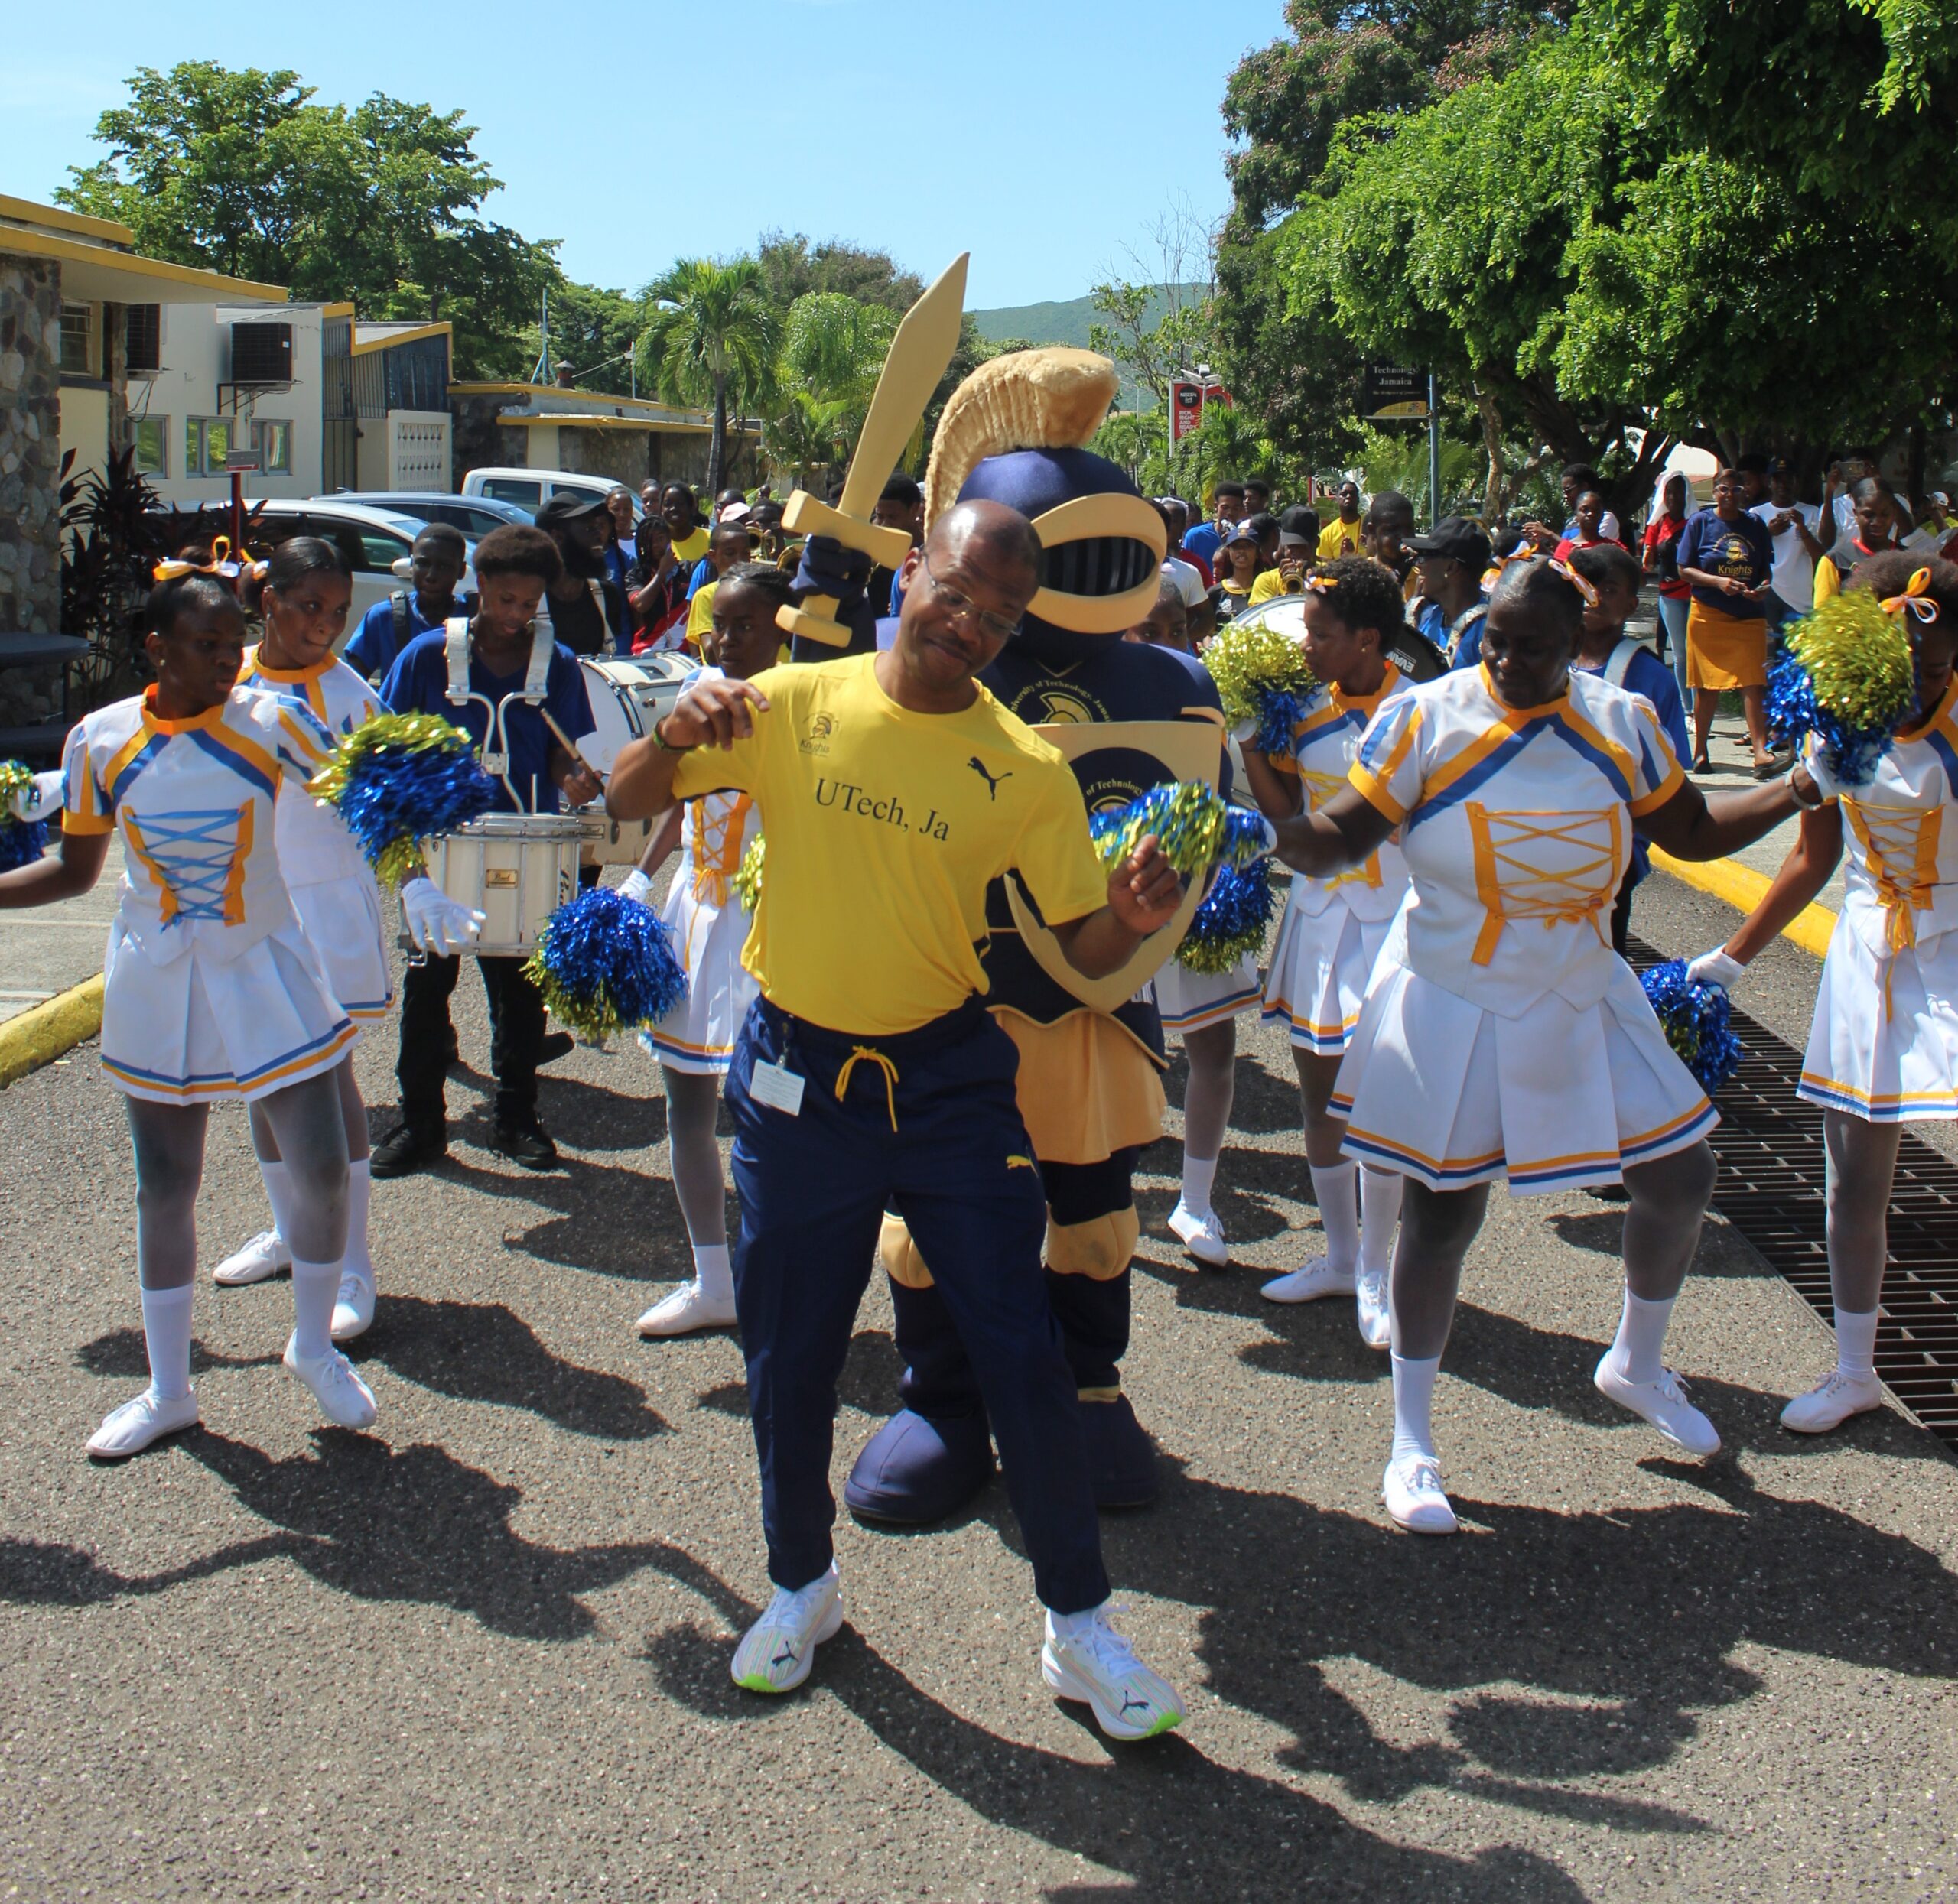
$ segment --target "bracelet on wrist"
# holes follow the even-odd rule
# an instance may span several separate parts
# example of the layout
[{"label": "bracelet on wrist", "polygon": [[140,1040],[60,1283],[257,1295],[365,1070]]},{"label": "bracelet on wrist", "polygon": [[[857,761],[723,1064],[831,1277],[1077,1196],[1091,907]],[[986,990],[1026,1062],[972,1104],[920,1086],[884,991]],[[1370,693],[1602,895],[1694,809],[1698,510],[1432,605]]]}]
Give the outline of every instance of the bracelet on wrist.
[{"label": "bracelet on wrist", "polygon": [[662,716],[652,726],[650,730],[652,737],[660,750],[672,754],[682,754],[691,749],[678,746],[668,740],[662,732],[665,722],[668,716]]},{"label": "bracelet on wrist", "polygon": [[1817,811],[1826,804],[1826,798],[1820,788],[1810,776],[1810,785],[1813,798],[1804,799],[1796,776],[1802,769],[1803,763],[1798,761],[1789,768],[1784,778],[1791,796],[1798,808],[1806,811]]}]

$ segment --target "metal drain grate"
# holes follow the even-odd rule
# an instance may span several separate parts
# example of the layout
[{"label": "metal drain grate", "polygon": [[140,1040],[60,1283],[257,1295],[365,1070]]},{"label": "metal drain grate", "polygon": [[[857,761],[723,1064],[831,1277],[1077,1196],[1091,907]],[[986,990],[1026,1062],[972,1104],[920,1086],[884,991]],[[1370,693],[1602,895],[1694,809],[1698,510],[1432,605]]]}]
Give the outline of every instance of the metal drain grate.
[{"label": "metal drain grate", "polygon": [[[1714,1207],[1825,1320],[1833,1323],[1825,1236],[1825,1158],[1820,1110],[1796,1097],[1802,1055],[1736,1007],[1732,1022],[1746,1053],[1734,1077],[1718,1095],[1722,1120],[1711,1139],[1720,1167]],[[1929,1430],[1958,1451],[1958,1165],[1906,1130],[1901,1142],[1888,1220],[1888,1252],[1875,1354],[1877,1373]],[[1635,967],[1657,962],[1659,955],[1634,938],[1630,944]]]}]

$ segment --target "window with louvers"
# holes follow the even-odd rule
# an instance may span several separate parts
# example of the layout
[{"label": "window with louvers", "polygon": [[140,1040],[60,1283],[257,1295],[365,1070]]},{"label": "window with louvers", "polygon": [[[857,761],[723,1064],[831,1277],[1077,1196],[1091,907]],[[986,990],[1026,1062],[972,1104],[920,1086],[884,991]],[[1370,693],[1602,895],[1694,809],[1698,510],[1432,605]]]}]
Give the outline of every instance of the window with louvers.
[{"label": "window with louvers", "polygon": [[232,381],[237,383],[288,383],[292,380],[292,325],[283,323],[236,323],[232,326]]}]

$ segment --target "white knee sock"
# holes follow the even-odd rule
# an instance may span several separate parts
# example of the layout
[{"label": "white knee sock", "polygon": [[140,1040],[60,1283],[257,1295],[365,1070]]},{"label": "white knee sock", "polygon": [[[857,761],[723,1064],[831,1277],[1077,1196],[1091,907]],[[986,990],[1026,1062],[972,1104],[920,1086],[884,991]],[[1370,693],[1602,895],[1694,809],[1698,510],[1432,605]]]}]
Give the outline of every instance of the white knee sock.
[{"label": "white knee sock", "polygon": [[362,1270],[372,1275],[372,1267],[369,1240],[371,1186],[369,1159],[363,1158],[348,1163],[348,1209],[346,1241],[343,1268]]},{"label": "white knee sock", "polygon": [[1838,1309],[1834,1317],[1838,1353],[1838,1370],[1845,1376],[1864,1380],[1872,1378],[1874,1344],[1881,1312],[1879,1308],[1862,1313],[1846,1312]]},{"label": "white knee sock", "polygon": [[283,1162],[259,1158],[259,1165],[273,1216],[273,1228],[281,1239],[289,1242],[291,1233],[290,1223],[293,1201],[291,1178],[288,1166]]},{"label": "white knee sock", "polygon": [[692,1251],[695,1276],[704,1295],[711,1300],[732,1301],[733,1294],[729,1246],[724,1244],[711,1246],[694,1246]]},{"label": "white knee sock", "polygon": [[1663,1346],[1676,1299],[1654,1301],[1638,1298],[1628,1287],[1625,1292],[1621,1321],[1611,1351],[1618,1371],[1625,1379],[1636,1383],[1657,1382],[1663,1371]]},{"label": "white knee sock", "polygon": [[1310,1174],[1326,1240],[1328,1259],[1337,1270],[1351,1271],[1358,1261],[1361,1236],[1356,1180],[1358,1166],[1348,1161],[1332,1167],[1311,1166]]},{"label": "white knee sock", "polygon": [[1361,1272],[1369,1277],[1385,1276],[1390,1271],[1395,1234],[1400,1214],[1404,1179],[1399,1175],[1361,1166],[1358,1179],[1361,1217],[1360,1258]]},{"label": "white knee sock", "polygon": [[1394,1405],[1394,1431],[1391,1458],[1397,1460],[1405,1455],[1422,1455],[1433,1459],[1435,1453],[1432,1436],[1432,1402],[1441,1358],[1407,1359],[1394,1352],[1390,1357]]},{"label": "white knee sock", "polygon": [[337,1262],[317,1264],[302,1262],[295,1258],[291,1269],[294,1318],[294,1350],[298,1358],[314,1360],[332,1348],[329,1329],[339,1288],[340,1265]]},{"label": "white knee sock", "polygon": [[1181,1197],[1184,1207],[1195,1213],[1208,1213],[1211,1208],[1211,1198],[1219,1158],[1199,1159],[1191,1155],[1186,1149],[1183,1154]]},{"label": "white knee sock", "polygon": [[141,1295],[146,1349],[154,1392],[160,1399],[179,1400],[188,1392],[194,1286],[187,1285],[162,1289],[142,1288]]}]

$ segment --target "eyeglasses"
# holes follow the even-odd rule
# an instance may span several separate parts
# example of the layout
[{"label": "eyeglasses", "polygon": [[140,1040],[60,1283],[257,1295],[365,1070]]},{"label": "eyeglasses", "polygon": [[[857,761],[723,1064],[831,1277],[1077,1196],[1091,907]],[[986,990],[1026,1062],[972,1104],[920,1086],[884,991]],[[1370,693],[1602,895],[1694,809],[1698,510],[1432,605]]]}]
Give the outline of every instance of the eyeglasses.
[{"label": "eyeglasses", "polygon": [[931,567],[929,557],[921,555],[921,565],[930,583],[933,596],[948,618],[974,628],[987,638],[1003,642],[1018,634],[1021,624],[1020,619],[1010,620],[981,608],[956,588],[938,578]]}]

